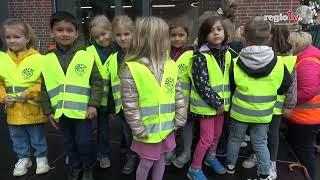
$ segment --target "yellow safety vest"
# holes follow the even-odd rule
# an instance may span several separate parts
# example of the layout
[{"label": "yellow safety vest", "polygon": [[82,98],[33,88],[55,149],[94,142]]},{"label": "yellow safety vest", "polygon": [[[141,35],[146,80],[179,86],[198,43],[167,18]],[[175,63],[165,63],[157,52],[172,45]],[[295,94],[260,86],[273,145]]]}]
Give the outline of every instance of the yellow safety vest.
[{"label": "yellow safety vest", "polygon": [[119,113],[121,109],[122,105],[121,99],[120,84],[120,79],[118,75],[118,66],[117,57],[117,53],[115,53],[113,57],[113,58],[110,59],[110,61],[108,61],[108,69],[110,73],[111,81],[112,90],[114,102],[115,104],[115,113]]},{"label": "yellow safety vest", "polygon": [[[292,56],[293,55],[289,56],[278,56],[277,58],[284,63],[288,70],[290,74],[292,73],[296,63],[297,56]],[[282,110],[284,105],[285,99],[285,95],[278,95],[277,98],[275,105],[274,111],[274,115],[282,115]]]},{"label": "yellow safety vest", "polygon": [[[205,55],[207,63],[209,78],[209,84],[218,94],[223,100],[224,102],[224,111],[229,111],[230,105],[230,98],[231,96],[229,82],[229,71],[231,63],[231,53],[227,50],[225,57],[225,63],[224,72],[222,72],[216,60],[212,54],[205,53],[204,56]],[[190,111],[193,113],[203,115],[216,115],[216,109],[207,104],[196,91],[194,83],[192,77],[192,61],[189,67],[189,75],[191,78],[192,84],[190,96],[191,96],[190,105]]]},{"label": "yellow safety vest", "polygon": [[174,120],[175,116],[175,89],[177,81],[178,75],[178,69],[175,63],[171,60],[167,60],[165,64],[161,85],[160,86],[156,78],[149,69],[145,65],[135,61],[131,62],[126,62],[132,75],[136,85],[139,96],[139,104],[140,114],[142,118],[142,122],[146,129],[148,133],[148,137],[145,139],[141,139],[135,136],[133,138],[138,141],[146,143],[158,143],[162,141],[174,130],[175,126]]},{"label": "yellow safety vest", "polygon": [[92,54],[82,50],[81,50],[76,53],[71,61],[65,74],[61,67],[56,55],[52,53],[47,54],[45,59],[42,73],[44,78],[47,91],[50,98],[51,106],[54,112],[54,118],[57,119],[62,116],[62,114],[70,118],[79,119],[84,119],[87,111],[88,103],[90,95],[90,86],[89,81],[92,69],[94,62],[94,58]]},{"label": "yellow safety vest", "polygon": [[235,59],[234,66],[234,76],[236,87],[236,89],[232,97],[232,102],[230,114],[232,118],[239,121],[249,123],[269,123],[272,118],[274,106],[277,98],[277,92],[282,82],[284,75],[284,66],[281,61],[277,61],[276,65],[268,76],[259,78],[249,77],[237,64],[237,59]]}]

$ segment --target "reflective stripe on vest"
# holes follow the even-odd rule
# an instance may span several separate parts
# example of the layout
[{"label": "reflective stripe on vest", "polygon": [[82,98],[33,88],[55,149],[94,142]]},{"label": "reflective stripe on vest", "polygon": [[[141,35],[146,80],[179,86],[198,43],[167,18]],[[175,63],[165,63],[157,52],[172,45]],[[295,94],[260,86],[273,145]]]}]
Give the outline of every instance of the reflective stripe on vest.
[{"label": "reflective stripe on vest", "polygon": [[250,123],[269,123],[272,118],[274,106],[277,98],[277,91],[281,84],[283,79],[284,73],[284,66],[282,62],[278,61],[269,75],[264,77],[257,78],[253,78],[249,76],[237,65],[237,59],[235,59],[234,66],[234,76],[236,87],[235,91],[232,98],[230,116],[236,120],[243,122]]},{"label": "reflective stripe on vest", "polygon": [[171,60],[167,60],[165,64],[161,85],[160,85],[155,77],[149,69],[145,65],[138,62],[125,62],[128,66],[136,85],[139,96],[139,109],[143,125],[144,125],[148,134],[148,139],[141,139],[135,136],[134,137],[135,140],[146,143],[158,143],[162,141],[174,130],[175,126],[174,120],[175,114],[175,87],[177,82],[178,74],[178,69],[175,63]]},{"label": "reflective stripe on vest", "polygon": [[[278,55],[277,60],[283,62],[287,68],[290,74],[292,74],[293,70],[295,66],[297,57],[295,56],[290,55],[288,56],[279,56]],[[273,113],[275,115],[282,115],[282,112],[285,100],[285,95],[278,95],[277,97],[277,101],[276,101]]]},{"label": "reflective stripe on vest", "polygon": [[54,118],[57,119],[63,114],[69,118],[80,119],[85,119],[90,93],[90,86],[89,81],[92,69],[94,63],[94,59],[93,55],[85,51],[80,50],[76,53],[69,65],[65,74],[62,69],[58,60],[55,54],[51,53],[47,54],[43,69],[43,76],[45,80],[45,83],[50,100],[52,108],[54,111]]},{"label": "reflective stripe on vest", "polygon": [[111,80],[112,92],[115,105],[115,113],[119,113],[121,109],[122,106],[120,89],[120,79],[118,75],[118,67],[117,54],[116,52],[113,59],[112,57],[108,63],[108,69],[110,74]]},{"label": "reflective stripe on vest", "polygon": [[116,58],[117,58],[117,53],[113,53],[109,55],[107,60],[106,60],[104,64],[103,65],[99,55],[98,54],[96,49],[93,44],[92,46],[87,47],[87,51],[93,54],[95,59],[96,64],[101,75],[103,79],[103,86],[104,84],[103,90],[103,94],[101,102],[102,107],[103,106],[107,106],[108,102],[108,97],[110,82],[110,74],[108,68],[108,64],[111,59]]},{"label": "reflective stripe on vest", "polygon": [[[227,51],[225,57],[225,63],[224,72],[222,72],[216,60],[213,55],[205,53],[205,58],[206,56],[209,78],[209,86],[223,99],[224,103],[224,109],[225,111],[229,111],[230,103],[230,95],[231,97],[229,82],[229,72],[231,61],[231,55],[229,51]],[[216,115],[216,110],[205,102],[200,96],[195,89],[193,80],[191,78],[192,84],[190,96],[190,111],[197,114],[204,115]],[[189,68],[189,76],[192,77],[192,63],[191,61]]]}]

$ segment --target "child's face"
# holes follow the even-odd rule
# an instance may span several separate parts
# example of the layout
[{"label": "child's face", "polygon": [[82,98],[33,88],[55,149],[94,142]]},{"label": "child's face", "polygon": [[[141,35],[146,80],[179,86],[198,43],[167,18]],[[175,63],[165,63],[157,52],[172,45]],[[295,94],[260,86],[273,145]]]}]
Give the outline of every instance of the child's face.
[{"label": "child's face", "polygon": [[128,30],[128,29],[121,25],[120,25],[116,27],[115,26],[114,33],[114,38],[116,42],[122,49],[126,49],[130,44],[132,42],[133,36],[132,32]]},{"label": "child's face", "polygon": [[112,41],[112,35],[111,30],[105,29],[104,27],[100,26],[95,26],[91,28],[91,34],[93,38],[97,44],[103,47],[107,47],[111,45]]},{"label": "child's face", "polygon": [[75,26],[71,23],[66,21],[55,22],[51,30],[51,35],[54,39],[57,44],[63,48],[66,48],[72,46],[77,38],[78,38],[79,33]]},{"label": "child's face", "polygon": [[211,31],[208,35],[207,38],[207,42],[208,42],[210,46],[220,48],[221,45],[225,38],[224,31],[223,27],[220,21],[218,21],[212,26]]},{"label": "child's face", "polygon": [[7,45],[10,50],[15,52],[16,53],[21,52],[27,50],[27,44],[29,43],[30,39],[25,36],[21,31],[16,28],[11,28],[7,27],[6,29],[5,27],[5,40]]},{"label": "child's face", "polygon": [[187,42],[188,35],[186,31],[185,32],[184,28],[181,27],[177,27],[170,30],[170,40],[171,44],[173,47],[178,48],[185,46]]}]

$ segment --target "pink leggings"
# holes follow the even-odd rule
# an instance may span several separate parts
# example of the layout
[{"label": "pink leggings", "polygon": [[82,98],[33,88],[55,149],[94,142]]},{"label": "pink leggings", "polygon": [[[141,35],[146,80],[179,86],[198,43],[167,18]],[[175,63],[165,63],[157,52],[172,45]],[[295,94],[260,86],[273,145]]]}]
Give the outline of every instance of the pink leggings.
[{"label": "pink leggings", "polygon": [[147,180],[148,174],[150,170],[151,166],[152,168],[152,180],[162,180],[165,168],[165,153],[163,154],[161,154],[160,159],[156,161],[142,158],[141,157],[140,162],[136,171],[136,180]]},{"label": "pink leggings", "polygon": [[199,140],[194,153],[192,162],[191,167],[195,169],[200,169],[202,166],[202,162],[206,153],[210,147],[210,155],[214,154],[216,153],[211,151],[215,151],[216,148],[222,131],[222,128],[224,120],[224,116],[222,115],[218,115],[213,117],[207,118],[202,118],[198,121],[200,121],[200,140]]}]

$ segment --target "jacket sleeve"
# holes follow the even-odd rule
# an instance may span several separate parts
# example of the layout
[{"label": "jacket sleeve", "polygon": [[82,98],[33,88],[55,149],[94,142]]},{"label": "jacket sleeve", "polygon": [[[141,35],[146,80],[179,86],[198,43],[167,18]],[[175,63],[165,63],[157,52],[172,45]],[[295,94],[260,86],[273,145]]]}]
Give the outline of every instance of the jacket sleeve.
[{"label": "jacket sleeve", "polygon": [[175,123],[176,127],[180,127],[184,126],[187,120],[187,111],[186,104],[184,98],[183,91],[180,85],[180,82],[178,81],[176,86],[175,97]]},{"label": "jacket sleeve", "polygon": [[277,89],[277,94],[280,95],[285,95],[285,94],[288,90],[292,83],[292,81],[293,81],[291,76],[290,73],[285,65],[283,66],[284,68],[284,76],[281,84],[278,90]]},{"label": "jacket sleeve", "polygon": [[139,108],[138,92],[134,81],[130,71],[128,67],[124,65],[120,72],[121,92],[123,110],[125,118],[129,125],[134,135],[139,135],[145,131],[146,131],[145,127],[142,122],[140,113]]},{"label": "jacket sleeve", "polygon": [[192,68],[192,77],[195,87],[196,91],[198,92],[200,96],[207,104],[216,109],[218,109],[221,105],[222,107],[223,102],[220,96],[215,92],[213,88],[209,86],[209,77],[207,64],[206,59],[204,55],[198,52],[195,56],[193,61]]},{"label": "jacket sleeve", "polygon": [[286,94],[285,95],[286,99],[285,97],[284,108],[290,109],[293,109],[295,106],[297,102],[297,84],[296,71],[295,68],[291,74],[292,81],[291,85],[288,90]]},{"label": "jacket sleeve", "polygon": [[7,95],[5,88],[5,84],[3,80],[1,78],[0,81],[0,103],[4,103],[4,99]]},{"label": "jacket sleeve", "polygon": [[28,99],[38,101],[41,99],[41,78],[39,78],[35,83],[33,86],[29,87],[25,90],[26,96],[27,94]]},{"label": "jacket sleeve", "polygon": [[95,63],[96,62],[94,62],[91,73],[89,82],[91,87],[90,92],[90,96],[89,100],[88,105],[89,106],[99,107],[100,105],[103,93],[103,80],[97,67]]},{"label": "jacket sleeve", "polygon": [[50,99],[46,88],[44,79],[42,75],[41,76],[41,102],[42,110],[45,115],[53,114],[53,108],[52,110]]}]

